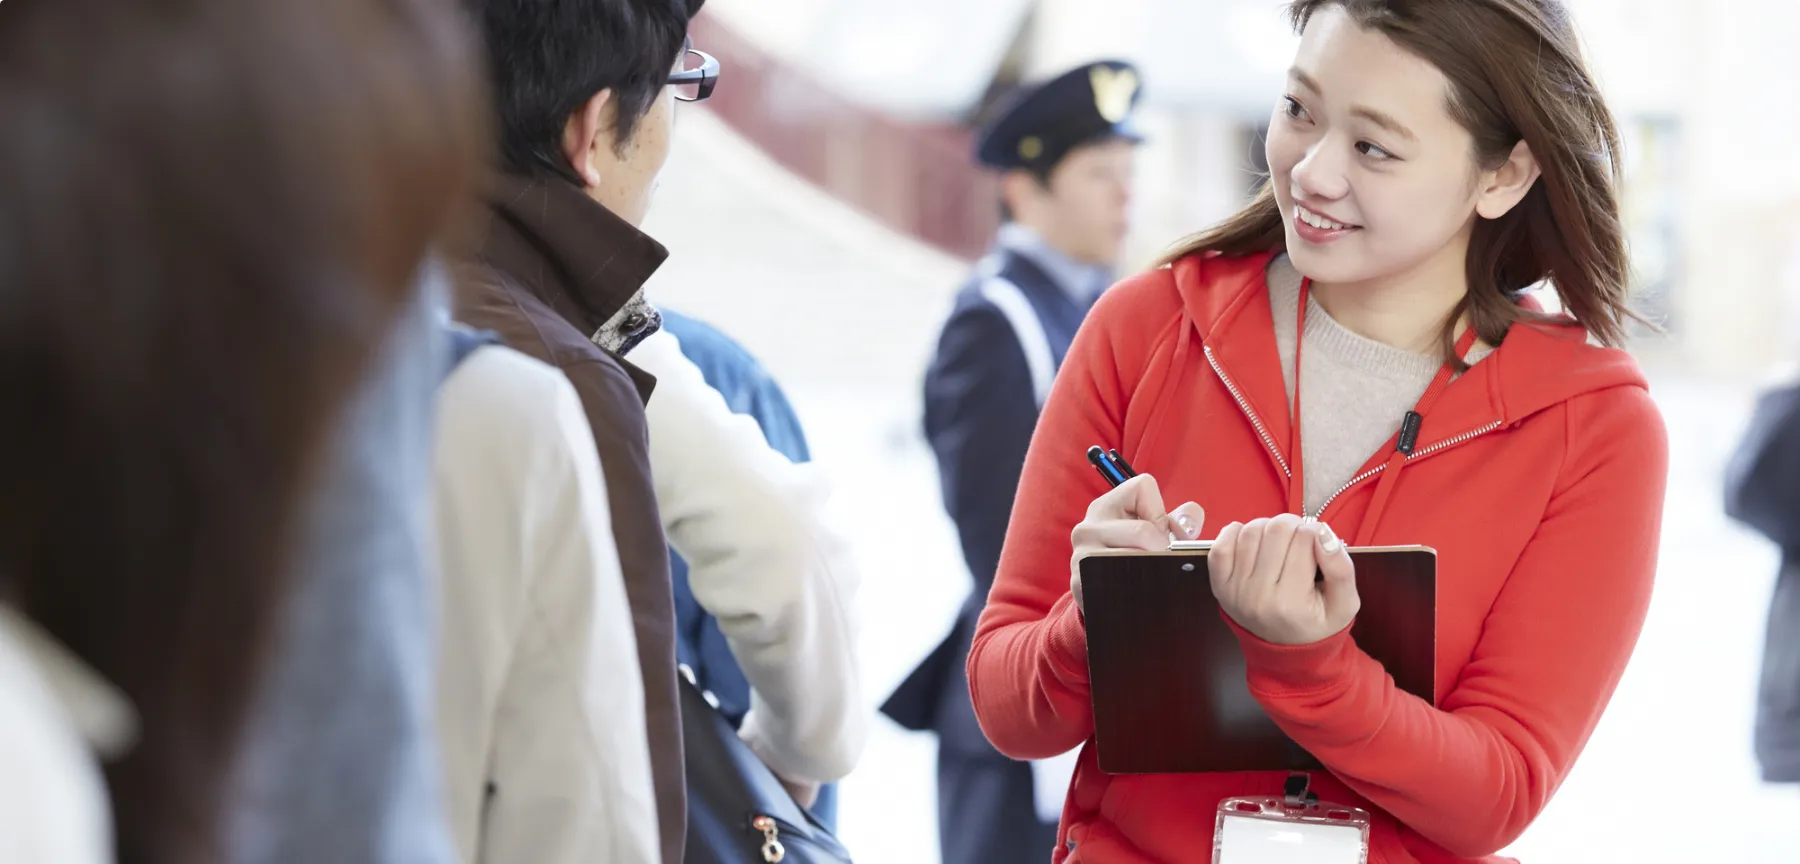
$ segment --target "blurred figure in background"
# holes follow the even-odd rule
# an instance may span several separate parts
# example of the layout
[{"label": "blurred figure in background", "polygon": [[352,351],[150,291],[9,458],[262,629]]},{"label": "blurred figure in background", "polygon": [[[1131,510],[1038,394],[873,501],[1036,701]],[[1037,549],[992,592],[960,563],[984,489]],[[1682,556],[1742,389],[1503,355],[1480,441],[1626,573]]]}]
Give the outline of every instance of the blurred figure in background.
[{"label": "blurred figure in background", "polygon": [[950,634],[895,692],[882,710],[906,728],[938,733],[940,841],[945,864],[1044,861],[1054,843],[1061,806],[1074,769],[1073,755],[1027,764],[1008,759],[989,744],[973,715],[964,668],[975,626],[992,585],[1028,446],[1052,381],[1086,313],[1111,282],[1129,226],[1136,146],[1143,140],[1131,121],[1142,91],[1135,67],[1113,61],[1090,64],[1015,95],[979,137],[977,160],[1002,173],[1003,219],[996,245],[958,295],[925,381],[925,431],[939,463],[944,503],[956,525],[974,585]]},{"label": "blurred figure in background", "polygon": [[435,511],[443,585],[438,717],[451,819],[462,862],[541,864],[634,864],[659,860],[659,840],[637,653],[601,468],[579,398],[568,380],[553,368],[495,343],[494,337],[453,326],[447,329],[453,367],[441,390],[437,424]]},{"label": "blurred figure in background", "polygon": [[[33,623],[23,628],[9,612],[0,644],[0,858],[60,863],[236,861],[238,841],[292,861],[448,861],[428,735],[429,627],[426,584],[411,542],[389,568],[343,564],[308,497],[337,489],[345,421],[368,416],[346,407],[413,294],[420,262],[448,223],[478,158],[477,102],[457,21],[434,0],[138,1],[8,2],[0,16],[0,384],[0,459],[0,599]],[[78,735],[119,746],[130,731],[125,699],[136,715],[136,744],[104,770],[108,805]],[[307,842],[290,846],[242,828],[313,831]],[[257,765],[258,783],[233,780],[239,763]],[[367,530],[417,528],[402,517]],[[343,610],[386,599],[347,619]]]},{"label": "blurred figure in background", "polygon": [[687,26],[701,0],[547,0],[532,4],[471,0],[486,40],[499,108],[501,173],[492,182],[478,244],[459,281],[457,319],[498,333],[510,346],[561,369],[574,384],[592,428],[608,488],[614,532],[633,610],[665,862],[681,860],[687,823],[667,538],[690,563],[694,596],[719,620],[752,687],[752,706],[740,732],[747,745],[807,804],[816,786],[850,772],[866,734],[848,616],[855,579],[838,533],[822,523],[825,489],[816,473],[772,451],[753,421],[733,414],[668,334],[658,334],[659,316],[642,295],[645,282],[666,257],[666,249],[638,229],[670,147],[675,101],[704,99],[718,79],[718,63],[686,43]]},{"label": "blurred figure in background", "polygon": [[451,861],[453,854],[443,808],[432,717],[436,590],[429,561],[426,513],[434,394],[444,360],[434,323],[441,314],[441,287],[427,282],[419,287],[349,406],[338,416],[303,523],[293,596],[283,613],[267,678],[263,683],[233,782],[226,843],[231,864],[284,864],[317,861],[373,862]]},{"label": "blurred figure in background", "polygon": [[1759,532],[1781,547],[1781,564],[1769,613],[1753,743],[1767,783],[1800,783],[1800,385],[1791,384],[1771,391],[1760,399],[1748,432],[1728,468],[1726,498],[1727,514]]},{"label": "blurred figure in background", "polygon": [[[719,392],[732,412],[754,419],[770,447],[795,463],[810,462],[811,455],[803,429],[783,389],[752,354],[729,336],[705,321],[662,307],[663,327],[679,341],[683,355],[700,370],[707,385]],[[717,619],[701,605],[690,586],[688,562],[671,548],[671,566],[677,621],[677,652],[679,661],[693,670],[698,685],[718,698],[718,710],[739,728],[750,708],[751,688]],[[836,784],[822,785],[810,810],[827,828],[836,829]]]}]

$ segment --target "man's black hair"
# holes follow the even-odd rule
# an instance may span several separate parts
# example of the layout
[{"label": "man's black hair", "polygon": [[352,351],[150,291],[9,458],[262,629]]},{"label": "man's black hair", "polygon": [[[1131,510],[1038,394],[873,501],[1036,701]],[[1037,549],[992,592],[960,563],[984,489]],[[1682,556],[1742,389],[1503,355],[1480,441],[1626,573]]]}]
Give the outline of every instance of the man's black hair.
[{"label": "man's black hair", "polygon": [[598,92],[611,88],[616,119],[613,129],[621,147],[632,138],[641,119],[650,112],[683,48],[690,20],[705,0],[465,0],[484,39],[499,131],[499,156],[507,170],[525,174],[551,173],[581,185],[581,180],[562,152],[563,133],[570,117]]},{"label": "man's black hair", "polygon": [[[1061,164],[1060,162],[1020,168],[1014,170],[1024,171],[1032,176],[1040,188],[1047,191],[1051,189],[1051,176],[1057,166]],[[1015,216],[1003,192],[1000,196],[999,207],[1002,224],[1015,222]]]}]

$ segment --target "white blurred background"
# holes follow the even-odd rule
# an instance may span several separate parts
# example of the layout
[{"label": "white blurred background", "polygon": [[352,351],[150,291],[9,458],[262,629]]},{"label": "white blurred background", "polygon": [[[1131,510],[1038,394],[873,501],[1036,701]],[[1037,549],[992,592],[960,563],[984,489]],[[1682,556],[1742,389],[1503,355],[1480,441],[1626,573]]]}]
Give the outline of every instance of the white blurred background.
[{"label": "white blurred background", "polygon": [[[1012,80],[1035,80],[1087,60],[1117,55],[1141,64],[1148,89],[1145,122],[1153,137],[1142,154],[1131,257],[1136,267],[1176,238],[1234,209],[1253,184],[1255,137],[1273,105],[1294,40],[1273,0],[710,0],[695,33],[697,46],[721,55],[725,73],[714,101],[681,114],[676,149],[647,228],[674,252],[651,286],[653,299],[715,322],[760,357],[789,392],[858,536],[863,562],[861,654],[871,710],[947,630],[970,581],[938,498],[935,465],[919,431],[919,383],[938,328],[996,205],[980,179],[965,181],[968,121]],[[1776,563],[1775,552],[1719,515],[1721,470],[1759,384],[1800,350],[1800,114],[1786,92],[1800,77],[1800,6],[1789,0],[1570,0],[1594,66],[1625,126],[1631,242],[1644,309],[1664,321],[1667,336],[1643,336],[1636,345],[1672,433],[1674,464],[1657,598],[1634,662],[1594,740],[1550,809],[1510,852],[1531,863],[1724,861],[1772,864],[1800,861],[1800,788],[1761,786],[1749,745],[1763,618]],[[936,862],[934,739],[905,732],[881,718],[861,767],[842,785],[840,835],[864,864]]]}]

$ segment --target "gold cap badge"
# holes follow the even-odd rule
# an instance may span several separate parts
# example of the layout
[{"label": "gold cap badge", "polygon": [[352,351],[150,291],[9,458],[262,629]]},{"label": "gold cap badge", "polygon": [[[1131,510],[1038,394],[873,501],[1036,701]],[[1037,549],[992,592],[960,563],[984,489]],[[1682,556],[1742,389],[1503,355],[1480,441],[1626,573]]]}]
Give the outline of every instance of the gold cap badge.
[{"label": "gold cap badge", "polygon": [[1028,136],[1021,140],[1019,147],[1019,153],[1021,158],[1027,161],[1036,160],[1043,152],[1043,142],[1037,136]]},{"label": "gold cap badge", "polygon": [[1138,77],[1133,69],[1116,69],[1105,65],[1096,65],[1089,73],[1098,113],[1108,122],[1115,124],[1124,120],[1129,114],[1139,86]]}]

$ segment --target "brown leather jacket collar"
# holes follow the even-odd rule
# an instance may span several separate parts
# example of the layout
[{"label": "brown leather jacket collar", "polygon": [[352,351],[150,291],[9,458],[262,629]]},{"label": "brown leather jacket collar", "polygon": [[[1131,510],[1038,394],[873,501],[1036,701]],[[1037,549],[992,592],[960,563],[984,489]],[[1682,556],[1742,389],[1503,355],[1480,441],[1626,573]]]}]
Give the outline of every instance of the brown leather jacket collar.
[{"label": "brown leather jacket collar", "polygon": [[493,179],[488,197],[494,219],[513,228],[510,232],[492,224],[480,256],[491,266],[511,275],[591,337],[635,296],[668,256],[667,248],[561,179],[502,174]]}]

